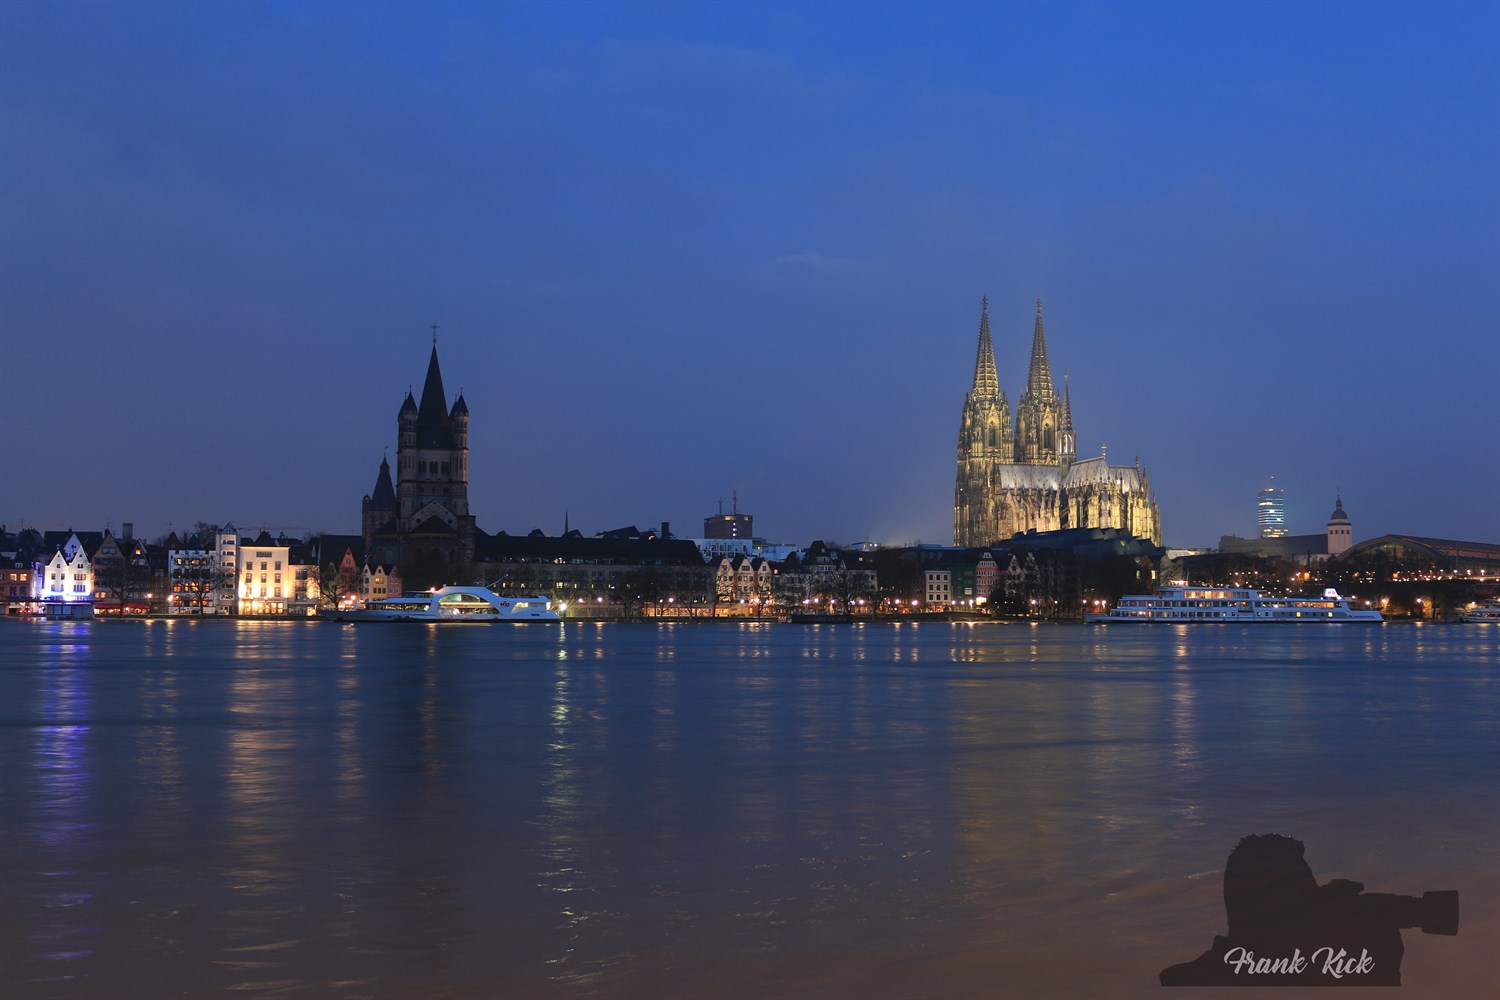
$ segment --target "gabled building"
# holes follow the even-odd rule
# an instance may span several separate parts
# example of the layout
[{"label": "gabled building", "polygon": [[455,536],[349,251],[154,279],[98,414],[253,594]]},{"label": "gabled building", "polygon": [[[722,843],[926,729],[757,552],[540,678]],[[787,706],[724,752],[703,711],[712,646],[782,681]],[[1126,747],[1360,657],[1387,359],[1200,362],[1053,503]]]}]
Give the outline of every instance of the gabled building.
[{"label": "gabled building", "polygon": [[396,566],[372,565],[366,563],[361,570],[359,589],[360,601],[365,602],[402,596],[402,582]]},{"label": "gabled building", "polygon": [[802,553],[789,556],[776,568],[773,586],[777,603],[788,608],[837,608],[849,613],[859,606],[873,607],[878,598],[878,579],[872,556],[849,549],[841,549],[818,539]]},{"label": "gabled building", "polygon": [[[62,605],[76,605],[92,609],[93,568],[80,533],[69,532],[66,540],[56,545],[48,556],[38,575],[36,596],[49,616],[73,617],[73,613],[63,610]],[[94,533],[96,544],[103,539],[101,534]],[[49,531],[48,536],[56,534]]]},{"label": "gabled building", "polygon": [[130,523],[126,523],[118,539],[107,527],[92,556],[94,579],[94,601],[96,613],[106,615],[142,615],[150,611],[153,594],[150,563],[146,545],[134,538]]},{"label": "gabled building", "polygon": [[767,560],[759,557],[738,554],[730,556],[717,556],[709,564],[714,574],[717,599],[730,605],[756,609],[770,602],[772,596],[773,568]]}]

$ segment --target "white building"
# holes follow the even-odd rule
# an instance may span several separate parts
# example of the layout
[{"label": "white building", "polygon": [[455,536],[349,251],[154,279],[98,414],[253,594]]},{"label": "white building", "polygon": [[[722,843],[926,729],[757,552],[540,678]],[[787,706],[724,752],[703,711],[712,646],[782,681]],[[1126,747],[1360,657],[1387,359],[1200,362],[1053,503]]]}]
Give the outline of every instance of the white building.
[{"label": "white building", "polygon": [[273,544],[264,534],[253,542],[245,539],[239,551],[237,595],[239,614],[244,615],[285,615],[296,596],[296,575],[291,565],[289,547]]},{"label": "white building", "polygon": [[924,573],[925,581],[925,599],[928,608],[945,607],[952,601],[952,573],[949,567],[927,569]]},{"label": "white building", "polygon": [[70,604],[86,605],[91,601],[93,589],[93,571],[91,562],[77,534],[73,533],[66,542],[56,550],[37,576],[37,598],[45,604],[55,606]]},{"label": "white building", "polygon": [[206,615],[225,615],[237,612],[236,575],[239,539],[233,525],[228,525],[205,538],[198,539],[198,548],[171,549],[168,553],[168,613],[173,614]]}]

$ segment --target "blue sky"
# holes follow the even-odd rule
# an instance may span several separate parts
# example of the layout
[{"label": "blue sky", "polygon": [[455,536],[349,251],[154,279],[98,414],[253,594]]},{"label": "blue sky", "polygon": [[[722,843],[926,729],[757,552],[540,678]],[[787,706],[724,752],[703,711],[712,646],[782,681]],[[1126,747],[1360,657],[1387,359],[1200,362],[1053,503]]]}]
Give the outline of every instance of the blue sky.
[{"label": "blue sky", "polygon": [[0,8],[0,408],[0,522],[64,527],[131,521],[148,534],[201,519],[353,532],[407,386],[421,384],[433,322],[450,394],[462,389],[471,408],[471,503],[486,531],[560,530],[564,509],[584,531],[667,520],[687,535],[733,491],[772,540],[950,541],[956,429],[971,370],[981,296],[989,296],[1002,385],[1014,404],[1024,383],[1034,299],[1044,300],[1053,371],[1070,375],[1080,452],[1147,464],[1169,545],[1202,545],[1253,531],[1254,494],[1272,473],[1286,489],[1292,530],[1319,531],[1341,490],[1358,539],[1389,531],[1500,541],[1500,449],[1493,398],[1500,366],[1500,14],[1483,4],[61,4]]}]

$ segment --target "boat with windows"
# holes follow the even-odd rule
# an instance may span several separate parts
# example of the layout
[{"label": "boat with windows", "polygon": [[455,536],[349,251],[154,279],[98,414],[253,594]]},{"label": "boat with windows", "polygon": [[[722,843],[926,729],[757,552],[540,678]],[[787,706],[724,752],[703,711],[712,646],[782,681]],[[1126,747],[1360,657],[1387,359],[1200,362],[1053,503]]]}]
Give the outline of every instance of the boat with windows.
[{"label": "boat with windows", "polygon": [[1379,610],[1356,608],[1333,588],[1326,589],[1321,596],[1272,596],[1255,589],[1187,586],[1163,587],[1152,595],[1132,595],[1124,597],[1108,612],[1086,615],[1086,621],[1096,623],[1378,623],[1384,620]]},{"label": "boat with windows", "polygon": [[501,597],[485,587],[449,586],[434,591],[410,593],[400,597],[370,601],[361,608],[324,610],[322,617],[337,621],[357,622],[370,621],[403,621],[449,623],[466,623],[560,621],[560,617],[546,596]]},{"label": "boat with windows", "polygon": [[1463,613],[1460,620],[1465,623],[1479,623],[1500,624],[1500,598],[1486,605],[1478,606]]}]

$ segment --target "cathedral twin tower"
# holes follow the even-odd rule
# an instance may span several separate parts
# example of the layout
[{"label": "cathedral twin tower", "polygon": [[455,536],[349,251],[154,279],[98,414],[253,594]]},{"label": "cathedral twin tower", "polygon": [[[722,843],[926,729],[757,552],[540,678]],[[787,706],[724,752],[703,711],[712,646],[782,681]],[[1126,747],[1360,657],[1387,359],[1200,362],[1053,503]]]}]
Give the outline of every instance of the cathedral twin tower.
[{"label": "cathedral twin tower", "polygon": [[1142,466],[1108,466],[1105,454],[1078,462],[1068,383],[1059,397],[1049,367],[1040,300],[1037,307],[1026,388],[1017,405],[1013,426],[1007,397],[1000,386],[991,337],[986,298],[983,302],[973,384],[965,399],[958,442],[954,537],[959,546],[986,546],[1027,530],[1047,531],[1071,528],[1116,528],[1161,545],[1159,512]]}]

